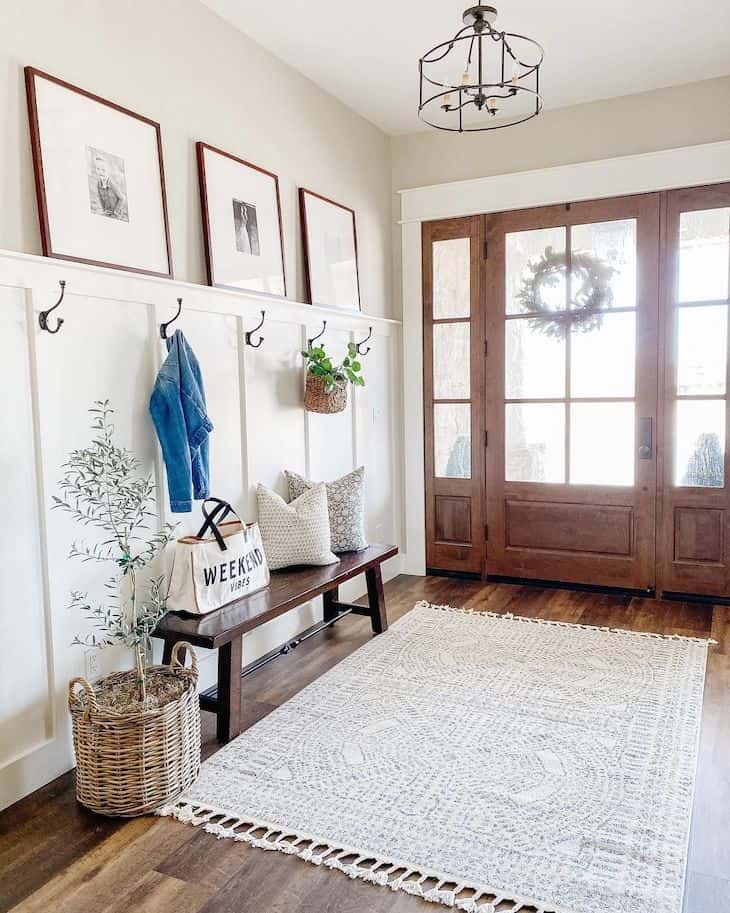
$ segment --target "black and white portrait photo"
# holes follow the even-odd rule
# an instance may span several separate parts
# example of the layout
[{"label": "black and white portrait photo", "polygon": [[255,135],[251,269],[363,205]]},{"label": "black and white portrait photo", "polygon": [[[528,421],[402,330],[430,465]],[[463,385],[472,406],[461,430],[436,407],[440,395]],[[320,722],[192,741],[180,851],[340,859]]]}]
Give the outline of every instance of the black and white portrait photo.
[{"label": "black and white portrait photo", "polygon": [[43,255],[170,278],[172,267],[162,153],[161,125],[47,73],[26,66],[25,76]]},{"label": "black and white portrait photo", "polygon": [[87,145],[86,149],[89,195],[91,212],[106,217],[129,222],[126,180],[124,162],[121,157]]},{"label": "black and white portrait photo", "polygon": [[256,208],[253,204],[234,199],[232,199],[236,248],[239,252],[256,256],[260,256],[260,249]]},{"label": "black and white portrait photo", "polygon": [[286,297],[286,287],[278,178],[275,174],[224,151],[200,142],[196,146],[197,152],[208,280],[212,286]]}]

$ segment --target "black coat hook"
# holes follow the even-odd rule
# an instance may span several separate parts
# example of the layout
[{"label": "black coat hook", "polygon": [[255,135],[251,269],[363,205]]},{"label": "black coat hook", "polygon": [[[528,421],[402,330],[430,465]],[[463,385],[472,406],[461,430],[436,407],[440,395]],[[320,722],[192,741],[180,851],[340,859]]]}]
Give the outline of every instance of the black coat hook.
[{"label": "black coat hook", "polygon": [[266,314],[265,310],[261,310],[261,319],[258,325],[251,330],[245,332],[245,344],[257,349],[263,342],[265,337],[261,336],[256,343],[252,342],[252,335],[262,327],[264,323]]},{"label": "black coat hook", "polygon": [[327,321],[323,319],[323,325],[322,329],[320,333],[313,337],[308,339],[308,347],[311,351],[314,341],[315,341],[323,336],[326,330],[327,325]]},{"label": "black coat hook", "polygon": [[59,280],[60,291],[60,295],[56,303],[49,309],[40,312],[38,316],[39,325],[41,329],[53,334],[57,333],[60,329],[64,322],[64,318],[58,318],[55,329],[51,329],[48,322],[49,315],[60,305],[64,298],[65,290],[65,280]]},{"label": "black coat hook", "polygon": [[362,356],[368,354],[372,347],[368,346],[364,351],[360,348],[372,337],[372,326],[371,326],[367,335],[364,339],[359,342],[355,344],[356,346],[357,353]]},{"label": "black coat hook", "polygon": [[177,299],[178,308],[176,313],[171,320],[161,323],[159,329],[161,339],[165,340],[168,338],[167,333],[167,329],[173,322],[179,318],[182,308],[182,297]]}]

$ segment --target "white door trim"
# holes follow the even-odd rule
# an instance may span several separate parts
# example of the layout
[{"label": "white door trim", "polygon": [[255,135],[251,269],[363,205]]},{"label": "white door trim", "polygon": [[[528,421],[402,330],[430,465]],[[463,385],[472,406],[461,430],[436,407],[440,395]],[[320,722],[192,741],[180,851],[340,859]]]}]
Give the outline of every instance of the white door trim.
[{"label": "white door trim", "polygon": [[533,207],[551,204],[625,195],[722,182],[730,179],[730,140],[700,145],[571,164],[408,189],[398,191],[401,201],[401,223],[416,222]]}]

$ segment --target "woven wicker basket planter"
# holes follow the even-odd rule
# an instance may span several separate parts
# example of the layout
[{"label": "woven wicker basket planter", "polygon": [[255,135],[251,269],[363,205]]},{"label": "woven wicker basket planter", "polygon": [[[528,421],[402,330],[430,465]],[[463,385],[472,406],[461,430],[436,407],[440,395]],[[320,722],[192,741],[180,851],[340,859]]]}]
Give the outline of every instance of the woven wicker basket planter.
[{"label": "woven wicker basket planter", "polygon": [[[182,680],[185,687],[182,695],[161,707],[140,712],[119,713],[99,705],[94,688],[83,678],[75,678],[69,684],[68,704],[72,719],[73,739],[77,763],[76,792],[79,803],[102,815],[130,817],[144,814],[172,801],[194,782],[199,773],[201,744],[199,703],[196,688],[198,673],[194,651],[189,644],[180,642],[174,645],[170,666],[150,666],[145,673],[149,682],[155,676],[173,676]],[[136,671],[114,673],[103,680],[105,687],[136,680]],[[177,657],[180,649],[190,651],[191,668],[184,668]]]},{"label": "woven wicker basket planter", "polygon": [[306,377],[304,402],[307,411],[319,413],[332,414],[344,411],[347,405],[347,381],[337,381],[331,391],[326,391],[324,378],[307,372]]}]

